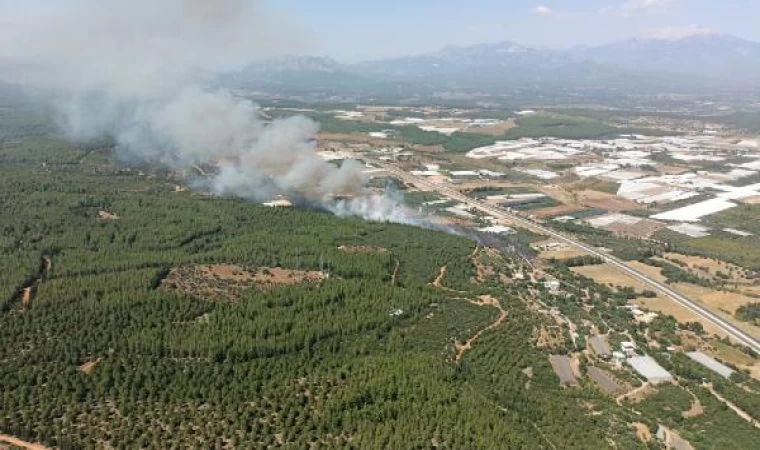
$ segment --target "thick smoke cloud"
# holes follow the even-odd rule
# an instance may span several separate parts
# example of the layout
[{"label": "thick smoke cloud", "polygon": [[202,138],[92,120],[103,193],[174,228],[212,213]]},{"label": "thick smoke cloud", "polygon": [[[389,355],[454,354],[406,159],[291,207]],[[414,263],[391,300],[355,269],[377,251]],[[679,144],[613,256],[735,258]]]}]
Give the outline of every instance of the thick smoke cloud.
[{"label": "thick smoke cloud", "polygon": [[206,75],[213,70],[240,67],[253,59],[296,51],[301,38],[287,22],[253,0],[72,0],[34,8],[0,3],[0,12],[6,25],[0,32],[0,54],[24,64],[25,69],[15,81],[41,86],[58,93],[53,100],[61,127],[74,138],[89,138],[106,134],[116,137],[121,155],[179,170],[201,165],[215,168],[204,185],[216,192],[261,200],[285,193],[310,202],[331,202],[336,195],[361,193],[365,182],[359,163],[348,161],[339,168],[318,158],[311,142],[319,127],[303,116],[263,124],[254,105],[219,88],[210,88]]}]

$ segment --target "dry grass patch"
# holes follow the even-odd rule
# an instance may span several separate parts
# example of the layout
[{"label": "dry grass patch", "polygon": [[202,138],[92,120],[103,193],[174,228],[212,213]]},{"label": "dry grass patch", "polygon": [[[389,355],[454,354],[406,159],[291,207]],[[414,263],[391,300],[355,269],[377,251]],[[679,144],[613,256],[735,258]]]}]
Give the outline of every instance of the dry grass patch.
[{"label": "dry grass patch", "polygon": [[658,295],[656,298],[639,298],[633,301],[634,304],[655,312],[665,315],[673,316],[677,322],[683,324],[689,322],[697,322],[703,325],[706,332],[712,334],[722,337],[726,336],[725,332],[715,326],[710,322],[704,319],[672,300]]},{"label": "dry grass patch", "polygon": [[585,256],[588,254],[581,250],[574,247],[569,247],[569,248],[558,250],[543,251],[539,255],[540,258],[548,260],[551,259],[562,260],[581,256]]},{"label": "dry grass patch", "polygon": [[100,363],[102,358],[98,358],[98,359],[91,361],[89,361],[79,366],[78,369],[82,372],[88,375],[90,375],[96,368]]},{"label": "dry grass patch", "polygon": [[119,216],[113,213],[111,213],[107,211],[101,210],[100,212],[99,210],[99,215],[100,219],[105,220],[118,220]]},{"label": "dry grass patch", "polygon": [[236,265],[201,265],[175,268],[171,269],[166,277],[162,282],[161,288],[176,289],[198,297],[223,297],[235,299],[246,290],[253,289],[266,290],[281,285],[291,285],[307,283],[318,284],[328,277],[322,272],[316,271],[303,271],[278,268],[263,268],[251,269]]},{"label": "dry grass patch", "polygon": [[741,306],[752,303],[758,302],[758,299],[750,297],[734,292],[718,290],[686,283],[675,283],[672,286],[684,294],[701,302],[715,310],[720,310],[732,314]]},{"label": "dry grass patch", "polygon": [[577,193],[578,204],[579,203],[589,207],[618,212],[625,211],[638,210],[643,209],[642,205],[626,199],[617,196],[617,195],[604,192],[589,190],[585,190]]},{"label": "dry grass patch", "polygon": [[658,267],[651,266],[647,264],[636,261],[627,262],[629,266],[651,278],[661,283],[666,283],[666,277],[662,275],[662,269]]},{"label": "dry grass patch", "polygon": [[631,425],[636,429],[637,436],[641,442],[647,443],[652,440],[652,434],[649,428],[646,424],[640,422],[636,422]]},{"label": "dry grass patch", "polygon": [[692,256],[675,253],[668,253],[664,255],[664,260],[679,261],[686,264],[691,271],[701,276],[710,278],[719,279],[716,275],[719,272],[729,276],[728,281],[735,283],[751,283],[755,280],[744,276],[745,269],[740,266],[716,259],[699,256]]},{"label": "dry grass patch", "polygon": [[602,264],[570,268],[575,273],[592,279],[598,284],[627,287],[630,287],[642,291],[648,289],[648,286],[644,283],[631,277],[608,263]]},{"label": "dry grass patch", "polygon": [[0,434],[0,448],[8,448],[7,445],[13,446],[13,448],[17,448],[16,447],[28,450],[50,450],[50,448],[45,446],[41,444],[26,442],[12,436]]},{"label": "dry grass patch", "polygon": [[537,217],[542,218],[562,216],[567,215],[571,215],[583,209],[576,206],[568,205],[559,205],[559,206],[537,209],[531,211],[531,213]]}]

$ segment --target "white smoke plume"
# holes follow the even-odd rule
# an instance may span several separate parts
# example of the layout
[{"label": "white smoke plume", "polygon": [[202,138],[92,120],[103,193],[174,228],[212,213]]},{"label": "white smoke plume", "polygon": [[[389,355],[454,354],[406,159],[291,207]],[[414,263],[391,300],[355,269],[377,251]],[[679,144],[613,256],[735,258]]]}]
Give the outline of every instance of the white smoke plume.
[{"label": "white smoke plume", "polygon": [[[207,74],[213,70],[240,67],[254,59],[295,51],[303,38],[288,22],[256,1],[236,0],[117,0],[49,2],[30,0],[31,6],[0,0],[0,55],[25,64],[26,70],[19,81],[58,92],[54,102],[63,129],[73,137],[84,138],[108,135],[116,138],[122,155],[180,170],[200,165],[215,167],[205,185],[218,193],[264,201],[282,193],[320,204],[342,194],[362,194],[365,182],[359,162],[346,161],[339,167],[319,159],[311,142],[319,126],[303,116],[263,124],[254,105],[222,89],[209,87]],[[345,206],[335,207],[343,213],[352,209]],[[375,212],[355,208],[370,217]]]}]

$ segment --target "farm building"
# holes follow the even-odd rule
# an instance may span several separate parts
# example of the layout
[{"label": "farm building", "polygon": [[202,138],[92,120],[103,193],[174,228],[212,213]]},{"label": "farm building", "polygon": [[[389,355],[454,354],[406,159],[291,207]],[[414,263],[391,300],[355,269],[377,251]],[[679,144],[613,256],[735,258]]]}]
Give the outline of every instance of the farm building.
[{"label": "farm building", "polygon": [[723,364],[711,357],[699,351],[686,353],[687,356],[704,367],[728,379],[735,371],[729,367]]},{"label": "farm building", "polygon": [[634,370],[650,382],[654,384],[669,382],[673,381],[673,376],[651,357],[649,356],[636,356],[628,359],[628,362]]}]

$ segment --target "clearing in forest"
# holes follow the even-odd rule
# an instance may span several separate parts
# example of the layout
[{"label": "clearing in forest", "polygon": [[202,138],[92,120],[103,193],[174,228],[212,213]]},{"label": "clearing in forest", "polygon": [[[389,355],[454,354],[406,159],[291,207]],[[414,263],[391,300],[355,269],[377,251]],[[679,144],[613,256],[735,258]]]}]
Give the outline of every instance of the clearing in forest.
[{"label": "clearing in forest", "polygon": [[266,290],[281,285],[290,285],[306,283],[319,283],[328,277],[325,273],[318,271],[303,271],[278,268],[263,268],[251,269],[236,265],[200,265],[174,268],[170,270],[166,278],[162,281],[161,288],[176,289],[198,297],[224,297],[234,299],[240,296],[245,290],[254,289]]},{"label": "clearing in forest", "polygon": [[90,375],[100,363],[102,361],[100,357],[95,360],[89,361],[79,366],[78,369],[85,374]]},{"label": "clearing in forest", "polygon": [[631,425],[636,429],[637,436],[641,442],[647,443],[652,440],[652,434],[649,428],[646,424],[640,422],[636,422]]},{"label": "clearing in forest", "polygon": [[99,210],[99,215],[100,219],[105,220],[118,220],[119,216],[115,214],[102,210],[100,212]]}]

